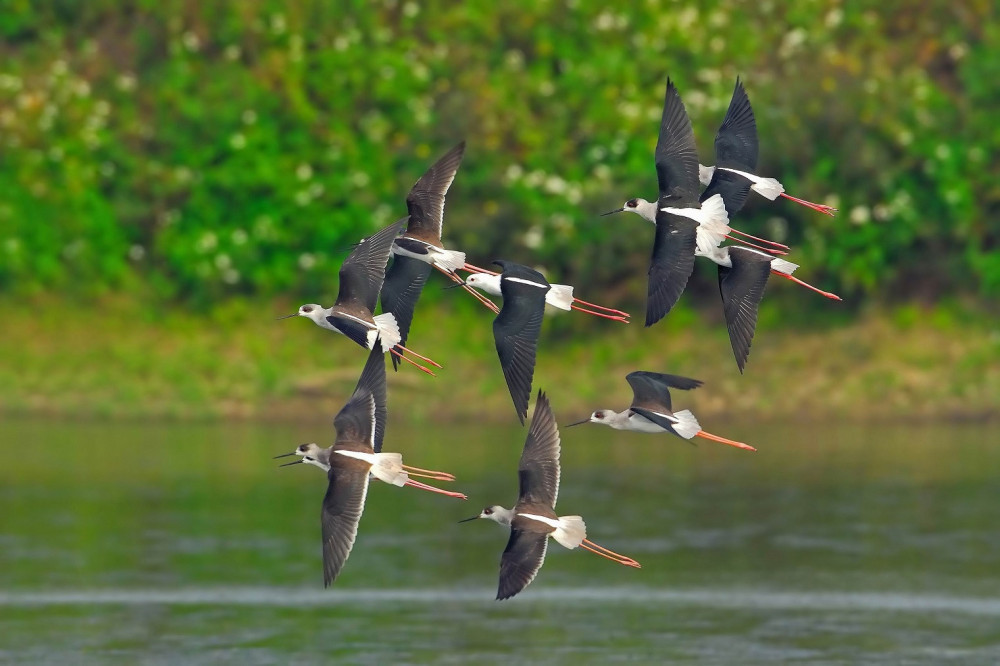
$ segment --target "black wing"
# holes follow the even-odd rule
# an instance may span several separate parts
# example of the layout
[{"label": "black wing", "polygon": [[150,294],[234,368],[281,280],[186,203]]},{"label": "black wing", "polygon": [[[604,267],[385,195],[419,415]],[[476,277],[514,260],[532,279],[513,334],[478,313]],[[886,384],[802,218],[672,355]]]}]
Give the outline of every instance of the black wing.
[{"label": "black wing", "polygon": [[731,220],[743,207],[749,194],[752,183],[747,178],[727,170],[716,168],[708,185],[698,199],[702,203],[715,194],[721,195],[727,212],[727,216]]},{"label": "black wing", "polygon": [[380,453],[385,432],[387,420],[387,389],[385,365],[385,355],[381,351],[380,346],[376,346],[370,353],[357,384],[355,391],[355,396],[369,391],[374,402],[374,432],[372,440],[373,449],[375,453]]},{"label": "black wing", "polygon": [[653,410],[641,407],[631,407],[630,410],[642,416],[648,420],[662,427],[673,434],[677,435],[673,427],[676,422],[666,415]]},{"label": "black wing", "polygon": [[359,523],[364,507],[369,481],[369,473],[350,468],[331,467],[328,474],[329,484],[323,501],[321,517],[323,550],[324,585],[329,586],[338,576],[350,553],[356,538]]},{"label": "black wing", "polygon": [[[376,399],[371,391],[366,388],[359,388],[334,418],[334,425],[337,435],[335,443],[348,442],[354,443],[365,442],[374,447],[374,437],[377,425],[376,410]],[[384,380],[384,365],[383,367],[383,382]]]},{"label": "black wing", "polygon": [[719,266],[719,283],[730,340],[739,369],[742,374],[749,353],[758,317],[758,308],[763,296],[771,265],[769,257],[730,246],[729,253],[733,266],[730,268]]},{"label": "black wing", "polygon": [[689,117],[674,84],[668,79],[659,135],[655,151],[655,161],[659,185],[660,205],[669,205],[679,207],[696,207],[698,202],[699,182],[699,164],[695,139]]},{"label": "black wing", "polygon": [[[538,276],[514,278],[530,280],[535,283],[539,276],[544,284],[542,288],[513,280],[501,279],[501,290],[503,297],[503,305],[493,324],[495,343],[501,366],[519,419],[522,425],[526,417],[536,359],[536,352],[545,306],[545,295],[550,287],[540,273],[530,271]],[[509,273],[505,265],[505,277]]]},{"label": "black wing", "polygon": [[[382,311],[393,313],[401,335],[400,344],[405,345],[415,308],[432,267],[430,264],[404,255],[395,255],[392,263],[387,272],[381,291]],[[394,369],[398,369],[399,360],[394,355],[392,360]]]},{"label": "black wing", "polygon": [[535,577],[543,564],[547,548],[548,533],[517,530],[512,528],[510,537],[501,558],[499,581],[497,600],[508,599],[523,590]]},{"label": "black wing", "polygon": [[659,406],[665,407],[669,412],[672,408],[669,388],[676,388],[682,390],[689,390],[694,389],[702,385],[701,381],[680,376],[644,371],[635,371],[628,374],[626,378],[634,393],[632,406],[654,407]]},{"label": "black wing", "polygon": [[715,138],[716,167],[720,166],[753,172],[757,166],[759,147],[756,123],[752,107],[742,83],[738,77],[728,110]]},{"label": "black wing", "polygon": [[648,278],[646,326],[650,326],[666,315],[679,299],[694,268],[695,252],[698,223],[692,219],[658,210],[656,224],[656,235]]},{"label": "black wing", "polygon": [[556,422],[546,395],[539,391],[532,420],[519,463],[519,475],[520,487],[518,504],[527,503],[542,503],[554,509],[558,494],[560,478],[560,439]]},{"label": "black wing", "polygon": [[339,272],[340,280],[339,291],[336,303],[340,305],[353,301],[364,305],[370,312],[374,312],[385,275],[385,270],[392,244],[406,222],[406,217],[362,240],[345,260]]},{"label": "black wing", "polygon": [[449,151],[427,170],[411,189],[407,196],[407,205],[409,216],[407,231],[418,235],[440,239],[445,197],[464,156],[465,142],[463,141]]},{"label": "black wing", "polygon": [[[370,325],[365,322],[347,314],[334,310],[331,314],[326,317],[327,321],[344,335],[364,348],[369,348],[368,341],[368,333],[374,329],[374,325]],[[373,345],[373,348],[381,349],[381,345]]]}]

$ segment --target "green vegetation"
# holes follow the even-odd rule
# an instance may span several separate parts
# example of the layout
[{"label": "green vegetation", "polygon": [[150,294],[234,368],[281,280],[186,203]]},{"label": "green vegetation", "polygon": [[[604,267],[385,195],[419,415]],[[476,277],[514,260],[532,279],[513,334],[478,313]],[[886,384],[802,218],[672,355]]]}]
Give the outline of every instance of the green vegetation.
[{"label": "green vegetation", "polygon": [[[982,324],[984,313],[955,306],[928,311],[911,305],[896,309],[889,318],[862,315],[856,323],[829,326],[789,325],[770,316],[781,308],[763,305],[771,323],[758,332],[745,376],[738,375],[722,321],[705,322],[684,308],[654,329],[595,322],[605,335],[566,335],[566,321],[583,315],[553,316],[546,321],[534,384],[557,396],[562,415],[581,418],[597,407],[621,407],[631,398],[623,375],[634,369],[666,370],[703,379],[707,386],[684,397],[684,404],[707,418],[758,421],[772,419],[902,419],[979,418],[995,416],[1000,386],[1000,331]],[[329,420],[352,389],[366,357],[361,348],[302,319],[274,322],[273,313],[294,312],[295,304],[230,299],[206,313],[154,312],[132,301],[107,301],[98,309],[81,308],[68,301],[0,304],[5,314],[5,344],[0,347],[0,412],[69,416],[297,419],[315,422]],[[510,424],[514,415],[493,345],[490,313],[456,289],[454,303],[430,307],[417,315],[411,335],[412,348],[441,361],[445,367],[433,378],[407,366],[390,376],[393,404],[405,406],[406,420],[480,419]]]},{"label": "green vegetation", "polygon": [[840,206],[841,215],[831,220],[787,202],[753,202],[741,226],[791,242],[807,273],[856,302],[865,294],[931,297],[957,289],[981,295],[1000,294],[997,216],[1000,136],[995,121],[1000,38],[993,2],[925,2],[902,10],[884,3],[742,3],[715,1],[684,7],[652,1],[621,10],[593,0],[485,5],[403,1],[332,3],[321,0],[202,3],[100,0],[50,4],[13,0],[0,15],[0,288],[24,295],[57,289],[86,297],[124,289],[163,302],[208,303],[233,294],[305,296],[327,289],[344,247],[403,214],[402,195],[428,163],[462,137],[471,142],[450,201],[446,239],[481,262],[500,256],[533,262],[595,294],[641,297],[648,240],[636,218],[606,221],[596,215],[629,196],[653,193],[652,153],[665,78],[677,80],[707,160],[736,75],[743,75],[756,108],[762,145],[762,170],[782,179],[790,193]]}]

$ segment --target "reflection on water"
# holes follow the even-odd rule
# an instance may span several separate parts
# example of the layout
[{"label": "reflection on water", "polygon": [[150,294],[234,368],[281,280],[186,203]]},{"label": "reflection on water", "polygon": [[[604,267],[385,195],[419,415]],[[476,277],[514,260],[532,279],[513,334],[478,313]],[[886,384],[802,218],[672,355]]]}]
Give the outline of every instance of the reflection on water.
[{"label": "reflection on water", "polygon": [[1000,603],[998,508],[1000,441],[990,426],[726,426],[727,435],[759,446],[759,454],[584,426],[564,432],[560,512],[584,515],[591,538],[643,562],[639,571],[553,546],[536,581],[513,601],[493,602],[504,529],[482,522],[456,524],[488,503],[510,503],[516,494],[516,465],[526,429],[390,425],[386,448],[403,451],[409,463],[455,472],[470,503],[380,484],[373,486],[352,557],[333,589],[322,589],[318,517],[326,480],[318,470],[301,466],[278,470],[272,456],[331,434],[315,426],[4,423],[0,432],[0,660],[15,662],[75,661],[265,663],[296,661],[490,663],[692,659],[708,663],[760,663],[801,659],[840,662],[997,662]]}]

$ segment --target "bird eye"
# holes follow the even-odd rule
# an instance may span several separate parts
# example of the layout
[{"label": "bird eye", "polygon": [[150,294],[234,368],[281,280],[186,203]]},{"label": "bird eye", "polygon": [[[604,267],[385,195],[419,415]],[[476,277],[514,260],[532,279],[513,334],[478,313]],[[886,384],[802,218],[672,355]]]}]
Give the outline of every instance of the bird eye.
[{"label": "bird eye", "polygon": [[493,512],[494,511],[490,508],[487,508],[482,512],[486,515],[491,515]]},{"label": "bird eye", "polygon": [[310,306],[303,306],[301,309],[303,312],[308,313],[312,312],[313,308]]},{"label": "bird eye", "polygon": [[595,412],[594,417],[598,419],[603,419],[604,417],[604,413],[602,412]]},{"label": "bird eye", "polygon": [[630,208],[636,208],[639,202],[635,199],[633,199],[626,202],[626,206]]}]

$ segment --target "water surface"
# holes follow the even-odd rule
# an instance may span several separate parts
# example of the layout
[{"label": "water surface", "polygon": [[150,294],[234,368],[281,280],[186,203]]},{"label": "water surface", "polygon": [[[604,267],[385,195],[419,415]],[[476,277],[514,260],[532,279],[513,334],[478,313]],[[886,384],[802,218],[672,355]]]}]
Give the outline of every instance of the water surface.
[{"label": "water surface", "polygon": [[456,524],[489,503],[509,503],[516,496],[516,465],[526,429],[391,424],[386,447],[402,451],[411,464],[453,471],[469,503],[383,484],[373,486],[352,557],[333,588],[322,589],[318,513],[326,482],[320,471],[302,466],[278,470],[271,457],[305,441],[326,441],[331,433],[314,426],[6,422],[0,431],[0,661],[15,663],[287,663],[294,662],[579,663],[694,661],[702,663],[995,663],[1000,661],[1000,480],[1000,439],[989,425],[929,426],[716,426],[713,431],[759,445],[755,455],[708,442],[693,448],[677,439],[621,433],[591,425],[564,431],[560,512],[584,515],[591,539],[643,562],[638,571],[553,544],[539,577],[513,601],[494,602],[498,561],[506,531],[487,521]]}]

